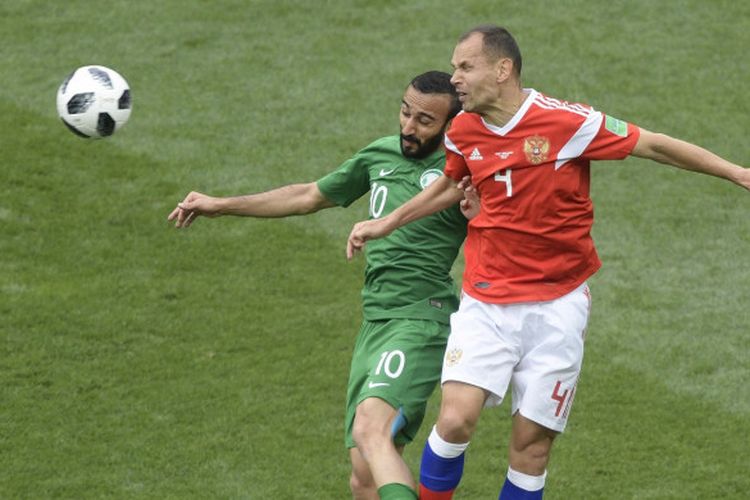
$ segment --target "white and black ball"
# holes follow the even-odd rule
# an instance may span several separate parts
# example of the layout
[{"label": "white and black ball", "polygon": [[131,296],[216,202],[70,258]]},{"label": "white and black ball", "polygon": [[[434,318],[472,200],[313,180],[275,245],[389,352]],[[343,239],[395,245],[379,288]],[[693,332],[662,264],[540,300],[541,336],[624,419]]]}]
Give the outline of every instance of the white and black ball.
[{"label": "white and black ball", "polygon": [[72,72],[61,84],[57,93],[57,112],[64,124],[75,134],[87,138],[102,138],[109,137],[125,125],[131,115],[132,103],[130,88],[126,80],[117,72],[104,66],[90,65],[81,67]]}]

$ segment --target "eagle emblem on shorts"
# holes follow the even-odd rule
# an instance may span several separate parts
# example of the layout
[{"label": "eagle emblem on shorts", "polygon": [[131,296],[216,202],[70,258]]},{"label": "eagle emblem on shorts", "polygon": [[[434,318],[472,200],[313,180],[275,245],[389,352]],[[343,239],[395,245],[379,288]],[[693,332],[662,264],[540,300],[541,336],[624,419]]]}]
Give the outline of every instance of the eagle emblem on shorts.
[{"label": "eagle emblem on shorts", "polygon": [[526,137],[524,144],[524,152],[529,162],[535,165],[545,162],[547,159],[550,146],[549,139],[544,136],[534,136]]},{"label": "eagle emblem on shorts", "polygon": [[446,352],[445,356],[445,360],[444,362],[446,366],[450,367],[454,366],[458,364],[462,356],[463,351],[458,348],[454,348]]}]

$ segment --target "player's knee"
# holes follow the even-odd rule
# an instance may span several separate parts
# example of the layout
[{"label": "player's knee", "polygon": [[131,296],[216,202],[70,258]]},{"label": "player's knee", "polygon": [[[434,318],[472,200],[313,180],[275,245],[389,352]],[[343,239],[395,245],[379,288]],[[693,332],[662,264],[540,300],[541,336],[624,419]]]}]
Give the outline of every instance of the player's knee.
[{"label": "player's knee", "polygon": [[361,422],[355,419],[352,429],[352,438],[358,449],[362,449],[366,442],[369,433],[365,425]]},{"label": "player's knee", "polygon": [[352,437],[359,449],[368,448],[373,443],[390,441],[391,428],[387,413],[378,410],[378,402],[371,404],[367,399],[357,407],[353,423]]},{"label": "player's knee", "polygon": [[386,440],[390,438],[387,422],[384,422],[369,415],[365,412],[358,412],[354,419],[352,431],[352,437],[358,448],[364,451],[375,442]]},{"label": "player's knee", "polygon": [[441,408],[437,426],[439,435],[446,441],[454,443],[465,443],[469,441],[476,427],[477,422],[476,419],[464,412],[460,408],[453,406]]}]

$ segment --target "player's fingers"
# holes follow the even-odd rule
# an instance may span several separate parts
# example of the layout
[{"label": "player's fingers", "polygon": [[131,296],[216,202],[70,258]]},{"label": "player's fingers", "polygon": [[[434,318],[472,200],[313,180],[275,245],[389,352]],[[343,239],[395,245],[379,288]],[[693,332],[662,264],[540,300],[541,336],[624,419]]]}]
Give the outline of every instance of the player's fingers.
[{"label": "player's fingers", "polygon": [[353,233],[349,237],[347,243],[347,260],[351,260],[357,252],[359,244],[355,241],[355,237]]},{"label": "player's fingers", "polygon": [[347,242],[347,246],[346,253],[347,260],[351,260],[353,258],[355,251],[354,245],[350,238]]},{"label": "player's fingers", "polygon": [[179,208],[185,211],[191,211],[194,209],[195,203],[191,200],[186,199],[179,203],[178,206]]},{"label": "player's fingers", "polygon": [[193,191],[190,191],[185,197],[181,203],[182,204],[189,203],[189,202],[197,197],[197,193]]},{"label": "player's fingers", "polygon": [[357,234],[357,227],[355,226],[352,231],[347,241],[347,259],[351,260],[357,252],[361,250],[364,244],[364,239]]},{"label": "player's fingers", "polygon": [[177,207],[168,215],[167,220],[170,221],[174,220],[177,216],[180,209],[178,208],[180,207]]},{"label": "player's fingers", "polygon": [[185,222],[189,212],[181,208],[180,208],[177,215],[177,218],[175,226],[179,228],[185,227]]},{"label": "player's fingers", "polygon": [[190,226],[196,218],[197,216],[195,212],[192,211],[188,212],[182,227],[186,228]]},{"label": "player's fingers", "polygon": [[364,246],[364,242],[360,244],[353,244],[351,251],[351,254],[349,258],[350,260],[354,257],[360,252],[361,252]]}]

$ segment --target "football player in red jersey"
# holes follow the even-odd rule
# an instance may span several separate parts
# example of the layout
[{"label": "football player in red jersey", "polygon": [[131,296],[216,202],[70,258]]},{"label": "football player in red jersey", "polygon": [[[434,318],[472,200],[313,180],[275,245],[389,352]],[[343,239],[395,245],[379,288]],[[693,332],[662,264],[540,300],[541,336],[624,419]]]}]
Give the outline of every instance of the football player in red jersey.
[{"label": "football player in red jersey", "polygon": [[420,499],[450,499],[463,471],[463,457],[483,407],[500,404],[509,386],[512,390],[512,426],[507,477],[499,495],[501,500],[542,498],[550,451],[556,435],[564,430],[573,400],[583,356],[583,347],[591,297],[585,281],[601,266],[590,234],[594,214],[589,194],[590,160],[622,159],[630,155],[727,179],[750,190],[750,171],[695,145],[633,125],[597,111],[587,105],[562,101],[521,86],[521,53],[512,35],[502,27],[484,24],[460,36],[451,61],[454,70],[452,78],[464,110],[454,120],[445,137],[447,155],[444,175],[421,193],[386,217],[356,224],[349,237],[346,254],[350,259],[368,240],[383,237],[399,227],[457,202],[463,196],[458,182],[468,174],[481,198],[481,213],[470,222],[466,244],[462,303],[453,315],[442,375],[442,402],[437,422],[425,446],[420,474]]}]

